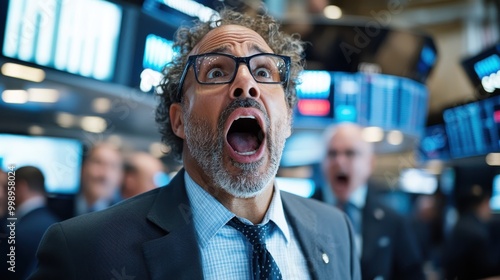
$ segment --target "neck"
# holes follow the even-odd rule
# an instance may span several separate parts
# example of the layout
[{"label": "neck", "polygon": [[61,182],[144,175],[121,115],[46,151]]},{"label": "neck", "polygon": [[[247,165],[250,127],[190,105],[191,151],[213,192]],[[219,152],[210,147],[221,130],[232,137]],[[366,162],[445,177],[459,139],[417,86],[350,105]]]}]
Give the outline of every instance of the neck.
[{"label": "neck", "polygon": [[[186,171],[193,180],[195,182],[216,199],[230,211],[239,217],[247,219],[253,223],[258,224],[263,220],[272,199],[273,193],[273,180],[265,187],[263,191],[254,197],[246,198],[235,197],[214,184],[213,180],[201,168],[197,168],[196,164],[191,165],[185,163],[184,167]],[[189,158],[184,157],[184,161],[189,160]]]},{"label": "neck", "polygon": [[220,191],[214,194],[210,193],[230,211],[234,213],[236,216],[245,218],[255,224],[258,224],[262,222],[271,202],[273,195],[274,188],[272,183],[271,185],[266,186],[263,192],[254,197],[250,198],[238,198],[231,195],[224,191]]},{"label": "neck", "polygon": [[88,207],[92,207],[99,199],[97,196],[93,195],[89,192],[85,192],[84,190],[83,195],[83,196]]}]

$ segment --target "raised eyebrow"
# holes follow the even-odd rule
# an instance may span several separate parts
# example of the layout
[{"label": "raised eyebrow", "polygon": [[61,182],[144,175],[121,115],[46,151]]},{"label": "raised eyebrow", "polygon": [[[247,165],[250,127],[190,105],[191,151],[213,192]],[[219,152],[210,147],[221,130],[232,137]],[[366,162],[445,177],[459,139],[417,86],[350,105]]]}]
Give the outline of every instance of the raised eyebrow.
[{"label": "raised eyebrow", "polygon": [[229,54],[229,50],[228,52],[229,46],[225,45],[222,46],[214,49],[213,49],[208,52],[213,53],[224,53]]}]

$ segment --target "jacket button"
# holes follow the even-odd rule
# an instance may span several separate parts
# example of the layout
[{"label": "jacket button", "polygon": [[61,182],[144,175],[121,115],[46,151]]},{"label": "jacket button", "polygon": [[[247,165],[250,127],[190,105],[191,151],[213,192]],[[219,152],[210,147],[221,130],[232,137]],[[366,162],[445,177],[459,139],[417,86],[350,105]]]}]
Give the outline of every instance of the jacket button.
[{"label": "jacket button", "polygon": [[326,264],[330,263],[329,262],[329,258],[327,254],[325,253],[323,253],[322,256],[323,262]]}]

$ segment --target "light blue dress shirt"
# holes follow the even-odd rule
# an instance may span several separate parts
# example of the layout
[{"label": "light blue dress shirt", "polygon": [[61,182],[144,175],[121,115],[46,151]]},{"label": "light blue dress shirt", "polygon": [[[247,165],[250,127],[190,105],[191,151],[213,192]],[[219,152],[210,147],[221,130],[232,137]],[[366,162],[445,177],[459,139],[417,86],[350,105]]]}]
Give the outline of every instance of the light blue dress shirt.
[{"label": "light blue dress shirt", "polygon": [[[201,256],[201,260],[204,279],[236,279],[240,280],[252,279],[252,246],[241,233],[227,224],[235,215],[201,187],[195,183],[186,171],[185,174],[186,190],[191,205],[193,220]],[[307,263],[292,229],[286,220],[278,187],[275,185],[273,197],[262,224],[272,221],[271,230],[266,239],[266,246],[280,269],[283,279],[290,279],[305,280],[310,279]],[[252,224],[249,220],[239,217],[244,223]]]}]

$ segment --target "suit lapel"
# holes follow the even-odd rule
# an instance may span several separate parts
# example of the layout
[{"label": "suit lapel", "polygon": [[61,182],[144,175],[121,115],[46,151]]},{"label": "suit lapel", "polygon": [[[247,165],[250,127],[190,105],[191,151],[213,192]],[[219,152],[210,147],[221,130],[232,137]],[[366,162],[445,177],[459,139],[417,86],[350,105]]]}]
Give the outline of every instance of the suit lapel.
[{"label": "suit lapel", "polygon": [[286,192],[281,192],[284,209],[287,221],[288,221],[293,229],[294,233],[297,237],[302,250],[307,261],[309,270],[313,279],[335,279],[335,277],[332,273],[332,269],[326,264],[332,261],[332,258],[325,262],[325,257],[330,258],[334,257],[334,253],[331,249],[334,242],[332,238],[318,231],[318,222],[315,215],[306,207],[301,203],[294,203],[294,197]]},{"label": "suit lapel", "polygon": [[143,251],[152,280],[161,279],[203,279],[199,251],[188,198],[185,190],[184,175],[184,170],[181,170],[168,186],[164,187],[159,193],[148,214],[147,219],[154,224],[165,231],[167,234],[159,238],[148,241],[143,244]]}]

